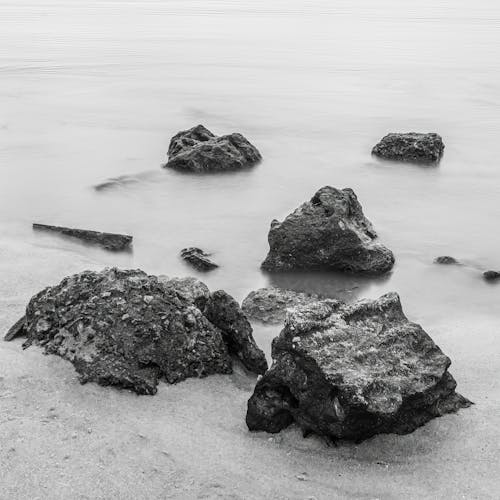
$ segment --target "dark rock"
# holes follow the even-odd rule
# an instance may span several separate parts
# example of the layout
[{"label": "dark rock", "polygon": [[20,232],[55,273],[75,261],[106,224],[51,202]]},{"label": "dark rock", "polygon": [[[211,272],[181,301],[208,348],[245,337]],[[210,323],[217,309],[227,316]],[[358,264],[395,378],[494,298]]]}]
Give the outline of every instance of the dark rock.
[{"label": "dark rock", "polygon": [[24,316],[18,320],[8,331],[4,337],[5,342],[6,341],[10,341],[18,337],[27,335],[26,334],[25,325],[26,321],[26,317]]},{"label": "dark rock", "polygon": [[217,137],[201,124],[188,130],[179,132],[171,140],[168,152],[168,161],[165,167],[194,172],[203,172],[237,170],[251,166],[259,162],[262,158],[258,150],[244,137],[239,132]]},{"label": "dark rock", "polygon": [[258,347],[253,338],[253,329],[236,301],[222,289],[211,294],[204,310],[204,314],[210,322],[220,329],[223,335],[224,340],[228,347],[229,353],[234,355],[239,358],[245,367],[249,370],[259,374],[265,373],[268,367],[266,359],[262,350]]},{"label": "dark rock", "polygon": [[394,265],[394,255],[389,249],[382,245],[374,242],[377,236],[370,222],[365,216],[354,192],[348,188],[341,190],[326,185],[318,191],[309,202],[304,203],[280,223],[276,219],[272,222],[268,237],[270,250],[261,268],[270,271],[284,271],[298,269],[338,270],[350,272],[370,274],[382,274],[388,272]]},{"label": "dark rock", "polygon": [[124,250],[129,248],[133,238],[132,236],[112,233],[100,232],[89,230],[76,229],[72,228],[33,223],[33,229],[54,232],[82,240],[89,243],[98,245],[108,250],[117,251]]},{"label": "dark rock", "polygon": [[203,311],[210,296],[209,288],[201,281],[193,277],[171,278],[160,276],[157,278],[168,288],[174,290],[179,297],[192,303],[202,311]]},{"label": "dark rock", "polygon": [[190,247],[181,250],[180,254],[183,259],[191,264],[195,268],[200,271],[207,271],[219,267],[216,263],[215,263],[209,258],[210,254],[205,253],[204,251],[198,248],[194,247]]},{"label": "dark rock", "polygon": [[376,300],[365,300],[349,305],[333,300],[321,301],[296,310],[288,315],[282,332],[273,342],[273,363],[269,371],[259,380],[249,401],[246,421],[250,430],[259,431],[278,432],[293,422],[297,423],[306,434],[312,432],[334,440],[345,439],[358,442],[379,433],[409,433],[434,418],[471,405],[469,401],[455,392],[456,382],[448,371],[451,362],[420,326],[407,320],[404,314],[397,294],[389,293]]},{"label": "dark rock", "polygon": [[391,133],[382,138],[380,142],[373,148],[372,154],[385,159],[421,163],[436,163],[441,159],[444,149],[444,145],[441,136],[435,133],[417,133],[411,132],[409,133]]},{"label": "dark rock", "polygon": [[103,385],[114,385],[130,389],[140,394],[155,394],[159,378],[164,378],[170,383],[178,382],[190,377],[202,377],[217,373],[231,373],[232,363],[221,333],[190,300],[183,298],[183,292],[177,293],[174,286],[165,286],[156,276],[150,276],[139,270],[107,269],[101,272],[86,271],[66,278],[57,286],[47,288],[33,297],[27,306],[26,315],[27,346],[33,344],[42,345],[47,353],[56,354],[72,362],[80,376],[82,382],[93,381]]},{"label": "dark rock", "polygon": [[500,272],[491,270],[490,270],[483,273],[483,276],[486,281],[496,281],[500,279]]},{"label": "dark rock", "polygon": [[282,323],[286,315],[287,309],[318,301],[322,298],[315,294],[311,294],[273,287],[263,288],[251,292],[244,300],[242,304],[242,310],[248,318],[255,319],[265,323]]},{"label": "dark rock", "polygon": [[461,264],[456,259],[450,256],[439,256],[433,261],[438,264],[450,265],[454,265]]}]

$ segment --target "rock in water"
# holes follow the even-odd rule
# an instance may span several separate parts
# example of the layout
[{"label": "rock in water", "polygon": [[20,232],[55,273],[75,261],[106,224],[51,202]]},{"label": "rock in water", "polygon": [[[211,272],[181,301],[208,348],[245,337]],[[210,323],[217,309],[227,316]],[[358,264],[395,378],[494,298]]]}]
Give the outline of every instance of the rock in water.
[{"label": "rock in water", "polygon": [[211,294],[205,307],[204,314],[210,322],[220,329],[223,335],[224,340],[228,347],[229,353],[238,357],[246,368],[258,374],[264,374],[268,367],[265,356],[262,350],[258,347],[253,338],[253,329],[236,301],[222,289]]},{"label": "rock in water", "polygon": [[322,298],[315,294],[311,294],[272,287],[268,288],[263,288],[250,292],[247,297],[243,300],[242,309],[246,316],[249,318],[258,320],[264,323],[269,323],[273,324],[282,323],[286,315],[287,309],[318,301]]},{"label": "rock in water", "polygon": [[178,382],[190,377],[201,377],[217,373],[231,373],[232,363],[221,333],[191,301],[187,299],[172,286],[165,286],[156,276],[150,276],[139,270],[107,269],[101,272],[86,271],[66,278],[57,286],[47,288],[33,297],[27,306],[26,315],[27,346],[34,344],[43,345],[46,352],[59,355],[73,363],[82,382],[93,381],[103,385],[115,385],[130,389],[140,394],[155,394],[159,378],[163,377],[170,383]]},{"label": "rock in water", "polygon": [[377,236],[370,222],[365,216],[353,190],[348,188],[340,190],[326,185],[318,191],[309,202],[304,203],[280,223],[276,219],[272,222],[268,237],[270,250],[261,268],[270,271],[283,271],[297,269],[327,269],[369,274],[382,274],[388,272],[394,265],[394,255],[389,249],[382,245],[374,242]]},{"label": "rock in water", "polygon": [[8,331],[4,337],[5,342],[6,341],[10,341],[14,339],[21,336],[25,336],[26,334],[25,326],[26,320],[25,316],[24,316],[18,320]]},{"label": "rock in water", "polygon": [[493,282],[494,281],[500,280],[500,272],[498,271],[497,271],[490,270],[483,273],[483,278],[487,281]]},{"label": "rock in water", "polygon": [[249,430],[278,432],[293,422],[297,423],[305,433],[313,432],[331,439],[346,439],[358,442],[379,433],[409,433],[433,418],[469,406],[471,402],[455,392],[456,382],[448,372],[450,361],[420,326],[407,320],[404,314],[397,294],[389,293],[376,300],[363,300],[350,305],[331,300],[308,305],[289,314],[282,332],[273,342],[273,365],[259,381],[249,402],[246,420]]},{"label": "rock in water", "polygon": [[33,229],[55,232],[82,240],[90,243],[99,245],[108,250],[117,251],[124,250],[130,247],[133,237],[129,235],[101,232],[64,227],[41,224],[33,223]]},{"label": "rock in water", "polygon": [[198,172],[206,172],[236,170],[252,166],[259,162],[262,158],[258,150],[242,135],[237,133],[221,136],[216,136],[202,125],[198,125],[188,130],[179,132],[172,138],[169,146],[167,167],[185,171]]},{"label": "rock in water", "polygon": [[373,148],[372,154],[379,157],[390,160],[405,161],[419,163],[435,163],[440,160],[444,151],[444,144],[440,135],[433,133],[417,133],[411,132],[409,133],[391,133],[382,138],[380,142]]},{"label": "rock in water", "polygon": [[448,256],[439,256],[433,261],[438,264],[449,265],[456,265],[461,264],[454,257]]},{"label": "rock in water", "polygon": [[214,269],[220,267],[210,259],[210,254],[205,253],[204,251],[198,248],[194,247],[189,247],[181,250],[180,254],[182,259],[188,262],[196,269],[200,271],[206,271]]}]

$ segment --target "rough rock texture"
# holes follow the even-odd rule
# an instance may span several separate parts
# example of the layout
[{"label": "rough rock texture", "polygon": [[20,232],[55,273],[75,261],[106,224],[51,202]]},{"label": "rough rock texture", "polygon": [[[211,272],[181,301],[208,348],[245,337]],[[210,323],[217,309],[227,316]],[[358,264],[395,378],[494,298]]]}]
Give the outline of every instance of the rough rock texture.
[{"label": "rough rock texture", "polygon": [[171,284],[167,286],[155,276],[150,276],[139,270],[120,270],[115,268],[97,272],[87,271],[65,278],[59,285],[47,288],[33,297],[27,306],[26,315],[27,347],[32,344],[42,345],[47,353],[57,354],[71,361],[79,374],[82,382],[93,381],[103,385],[114,385],[131,389],[140,394],[155,394],[159,378],[164,378],[170,383],[181,381],[189,377],[201,377],[216,373],[231,373],[232,362],[220,330],[210,323],[198,308]]},{"label": "rough rock texture", "polygon": [[203,311],[210,295],[210,290],[203,282],[193,277],[178,277],[170,278],[162,276],[157,277],[167,288],[172,289],[182,298],[192,303],[202,311]]},{"label": "rough rock texture", "polygon": [[256,373],[261,374],[265,373],[268,367],[267,361],[263,352],[257,345],[252,337],[253,330],[251,326],[239,305],[234,299],[223,290],[219,290],[211,294],[204,310],[204,314],[210,322],[219,328],[223,334],[224,340],[228,347],[229,353],[238,357],[246,368]]},{"label": "rough rock texture", "polygon": [[242,301],[242,310],[248,318],[255,319],[265,323],[269,323],[273,324],[282,323],[286,315],[287,309],[316,302],[322,298],[315,294],[311,294],[273,287],[263,288],[250,292],[246,298]]},{"label": "rough rock texture", "polygon": [[119,234],[93,231],[41,224],[33,223],[33,229],[60,233],[61,234],[79,239],[90,243],[99,245],[108,250],[117,251],[124,250],[129,248],[133,238],[132,236]]},{"label": "rough rock texture", "polygon": [[495,281],[500,280],[500,272],[498,271],[497,271],[490,270],[483,273],[483,278],[487,281]]},{"label": "rough rock texture", "polygon": [[262,158],[259,152],[245,137],[238,133],[221,136],[216,136],[203,126],[199,125],[188,130],[179,132],[171,140],[168,152],[168,161],[165,167],[194,172],[203,172],[236,170],[249,167],[259,162]]},{"label": "rough rock texture", "polygon": [[17,337],[24,336],[26,335],[26,331],[25,327],[26,321],[26,317],[24,316],[18,320],[8,331],[4,337],[5,342],[6,341],[10,341]]},{"label": "rough rock texture", "polygon": [[449,265],[453,265],[460,264],[458,260],[457,261],[454,257],[448,256],[438,256],[434,261],[435,263],[440,264]]},{"label": "rough rock texture", "polygon": [[373,148],[372,154],[385,159],[421,163],[436,163],[441,159],[444,149],[444,145],[441,136],[435,133],[417,133],[411,132],[409,133],[391,133],[382,138],[380,142]]},{"label": "rough rock texture", "polygon": [[313,432],[328,438],[360,441],[378,433],[409,433],[433,418],[469,406],[471,402],[455,392],[456,382],[448,372],[450,361],[420,326],[408,321],[404,314],[397,294],[389,293],[373,301],[365,300],[349,305],[331,300],[319,302],[294,311],[287,318],[283,331],[273,342],[273,363],[269,371],[259,380],[249,401],[246,421],[250,430],[277,432],[295,421],[306,433]]},{"label": "rough rock texture", "polygon": [[297,269],[333,269],[350,272],[372,274],[382,274],[387,272],[393,267],[394,261],[393,253],[383,245],[374,242],[377,236],[370,222],[365,216],[353,190],[348,188],[340,190],[326,185],[318,191],[309,202],[304,203],[280,223],[276,219],[272,222],[268,237],[270,250],[262,265],[263,269],[271,271],[283,271]]},{"label": "rough rock texture", "polygon": [[196,269],[200,271],[207,271],[220,267],[210,259],[210,254],[206,253],[202,250],[198,248],[194,247],[189,247],[181,250],[180,254],[182,259],[186,261],[192,265]]}]

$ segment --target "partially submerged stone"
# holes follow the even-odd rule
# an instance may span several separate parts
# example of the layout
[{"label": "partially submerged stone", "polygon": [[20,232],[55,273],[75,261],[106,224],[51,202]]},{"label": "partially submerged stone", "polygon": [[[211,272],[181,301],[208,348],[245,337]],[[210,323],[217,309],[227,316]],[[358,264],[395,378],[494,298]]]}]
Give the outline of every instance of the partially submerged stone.
[{"label": "partially submerged stone", "polygon": [[96,244],[108,250],[116,251],[125,250],[129,248],[132,242],[133,237],[129,235],[118,234],[114,233],[100,232],[89,230],[78,229],[66,227],[34,223],[32,229],[54,232],[81,240],[91,244]]},{"label": "partially submerged stone", "polygon": [[433,261],[438,264],[449,265],[457,265],[461,263],[458,260],[453,257],[449,256],[439,256]]},{"label": "partially submerged stone", "polygon": [[18,320],[8,331],[4,337],[5,342],[6,341],[10,341],[18,337],[24,336],[26,335],[26,331],[25,327],[26,323],[26,317],[24,316]]},{"label": "partially submerged stone", "polygon": [[483,278],[487,281],[493,282],[494,281],[500,280],[500,271],[499,271],[490,270],[483,273]]},{"label": "partially submerged stone", "polygon": [[202,249],[195,247],[189,247],[181,250],[180,254],[182,259],[186,261],[199,271],[208,271],[220,267],[210,259],[210,254],[206,253]]},{"label": "partially submerged stone", "polygon": [[261,321],[261,322],[275,324],[282,323],[285,318],[288,309],[308,304],[313,302],[317,302],[321,297],[317,295],[274,287],[263,288],[250,292],[246,298],[242,301],[242,310],[248,318]]},{"label": "partially submerged stone", "polygon": [[208,172],[238,170],[252,166],[259,162],[262,158],[258,150],[242,135],[237,133],[221,136],[216,136],[202,125],[198,125],[188,130],[182,131],[175,135],[171,140],[168,152],[168,161],[165,167],[192,172]]},{"label": "partially submerged stone", "polygon": [[[201,287],[196,284],[170,280],[158,279],[139,270],[122,270],[114,268],[99,272],[87,271],[66,278],[58,285],[44,289],[30,300],[26,310],[25,330],[28,338],[24,346],[41,345],[47,353],[56,354],[72,362],[82,382],[92,381],[104,385],[112,385],[130,389],[140,394],[155,394],[159,378],[174,383],[192,377],[202,377],[217,373],[232,373],[232,362],[224,336],[220,329],[208,320],[198,306],[205,304],[199,300],[204,294]],[[251,331],[246,333],[248,344],[252,341]]]},{"label": "partially submerged stone", "polygon": [[365,216],[353,190],[348,188],[340,190],[330,186],[326,186],[317,191],[310,201],[303,204],[281,222],[273,220],[268,236],[270,250],[261,268],[270,271],[284,271],[297,269],[320,270],[337,270],[356,273],[373,274],[384,274],[392,268],[394,263],[394,255],[387,247],[375,242],[377,235],[370,222]]},{"label": "partially submerged stone", "polygon": [[437,163],[441,158],[444,151],[444,144],[440,135],[433,133],[419,133],[411,132],[409,133],[391,133],[382,138],[380,142],[373,148],[372,154],[384,159],[420,163]]},{"label": "partially submerged stone", "polygon": [[273,364],[267,373],[259,380],[249,401],[246,421],[250,430],[257,431],[278,432],[295,421],[306,434],[312,432],[334,440],[344,439],[358,442],[379,433],[410,433],[433,418],[471,405],[469,401],[455,392],[456,382],[448,371],[451,362],[420,326],[407,320],[404,314],[397,294],[389,293],[376,300],[364,300],[348,305],[332,300],[318,302],[295,310],[287,317],[283,331],[273,342]]}]

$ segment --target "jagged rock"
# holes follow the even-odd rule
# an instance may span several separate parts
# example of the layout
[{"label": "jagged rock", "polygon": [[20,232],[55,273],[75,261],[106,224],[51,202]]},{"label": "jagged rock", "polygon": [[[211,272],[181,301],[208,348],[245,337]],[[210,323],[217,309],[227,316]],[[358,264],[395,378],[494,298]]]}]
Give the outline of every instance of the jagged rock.
[{"label": "jagged rock", "polygon": [[436,163],[441,159],[444,149],[444,145],[441,136],[435,133],[417,133],[411,132],[409,133],[391,133],[382,138],[380,142],[373,148],[372,154],[385,159],[421,163]]},{"label": "jagged rock", "polygon": [[246,316],[251,319],[255,319],[265,323],[271,323],[273,324],[282,323],[285,318],[287,310],[288,309],[318,301],[322,298],[315,294],[311,294],[273,287],[263,288],[250,292],[246,298],[242,301],[242,309]]},{"label": "jagged rock", "polygon": [[500,280],[500,272],[491,270],[490,270],[483,273],[483,278],[487,281],[491,281],[489,282]]},{"label": "jagged rock", "polygon": [[211,294],[205,307],[204,314],[210,322],[220,329],[223,335],[224,340],[228,347],[229,353],[238,357],[246,368],[256,373],[261,374],[265,373],[268,367],[264,353],[257,345],[252,337],[253,330],[251,326],[239,305],[232,297],[223,290],[219,290]]},{"label": "jagged rock", "polygon": [[434,261],[435,263],[440,264],[449,265],[460,264],[454,257],[448,256],[438,256]]},{"label": "jagged rock", "polygon": [[348,188],[340,190],[326,185],[314,195],[311,200],[301,205],[281,223],[276,220],[272,222],[268,237],[270,250],[261,268],[270,271],[283,271],[297,269],[327,269],[369,274],[382,274],[388,272],[394,265],[394,255],[389,249],[382,245],[374,242],[377,236],[370,222],[365,216],[353,190]]},{"label": "jagged rock", "polygon": [[295,310],[288,315],[282,332],[273,342],[271,368],[258,382],[248,404],[246,420],[249,429],[256,431],[278,432],[293,422],[297,423],[306,434],[312,432],[334,440],[344,439],[358,442],[379,433],[409,433],[433,418],[469,406],[471,402],[455,392],[456,382],[448,371],[451,362],[420,326],[407,320],[404,314],[397,294],[389,293],[376,300],[364,300],[348,305],[332,300],[321,301]]},{"label": "jagged rock", "polygon": [[160,377],[171,383],[179,382],[189,377],[201,377],[217,373],[230,373],[232,369],[231,358],[221,333],[185,295],[181,286],[179,292],[172,283],[165,285],[156,276],[150,276],[139,270],[121,270],[114,268],[98,272],[86,271],[66,278],[58,285],[46,288],[31,299],[26,310],[27,348],[32,344],[43,346],[46,353],[56,354],[72,362],[80,376],[82,382],[92,381],[104,385],[115,385],[130,389],[140,394],[154,394]]},{"label": "jagged rock", "polygon": [[214,269],[220,267],[210,259],[210,254],[206,253],[202,250],[198,248],[194,247],[189,247],[181,250],[180,254],[182,259],[188,262],[196,269],[200,271],[206,271]]},{"label": "jagged rock", "polygon": [[249,167],[259,162],[262,158],[259,152],[245,137],[238,133],[221,136],[216,136],[202,125],[198,125],[188,130],[177,133],[171,140],[168,152],[168,161],[165,167],[194,172],[202,172],[236,170]]},{"label": "jagged rock", "polygon": [[18,320],[8,331],[4,337],[5,342],[6,341],[10,341],[18,337],[27,335],[26,334],[25,325],[26,321],[26,317],[24,316]]},{"label": "jagged rock", "polygon": [[202,311],[203,311],[210,295],[210,290],[203,282],[193,277],[177,277],[171,278],[160,276],[157,278],[167,287],[172,289],[182,298],[192,303]]},{"label": "jagged rock", "polygon": [[133,237],[129,235],[101,232],[49,225],[34,223],[33,225],[33,229],[53,232],[79,239],[92,244],[96,244],[108,250],[117,251],[128,249],[132,241]]}]

